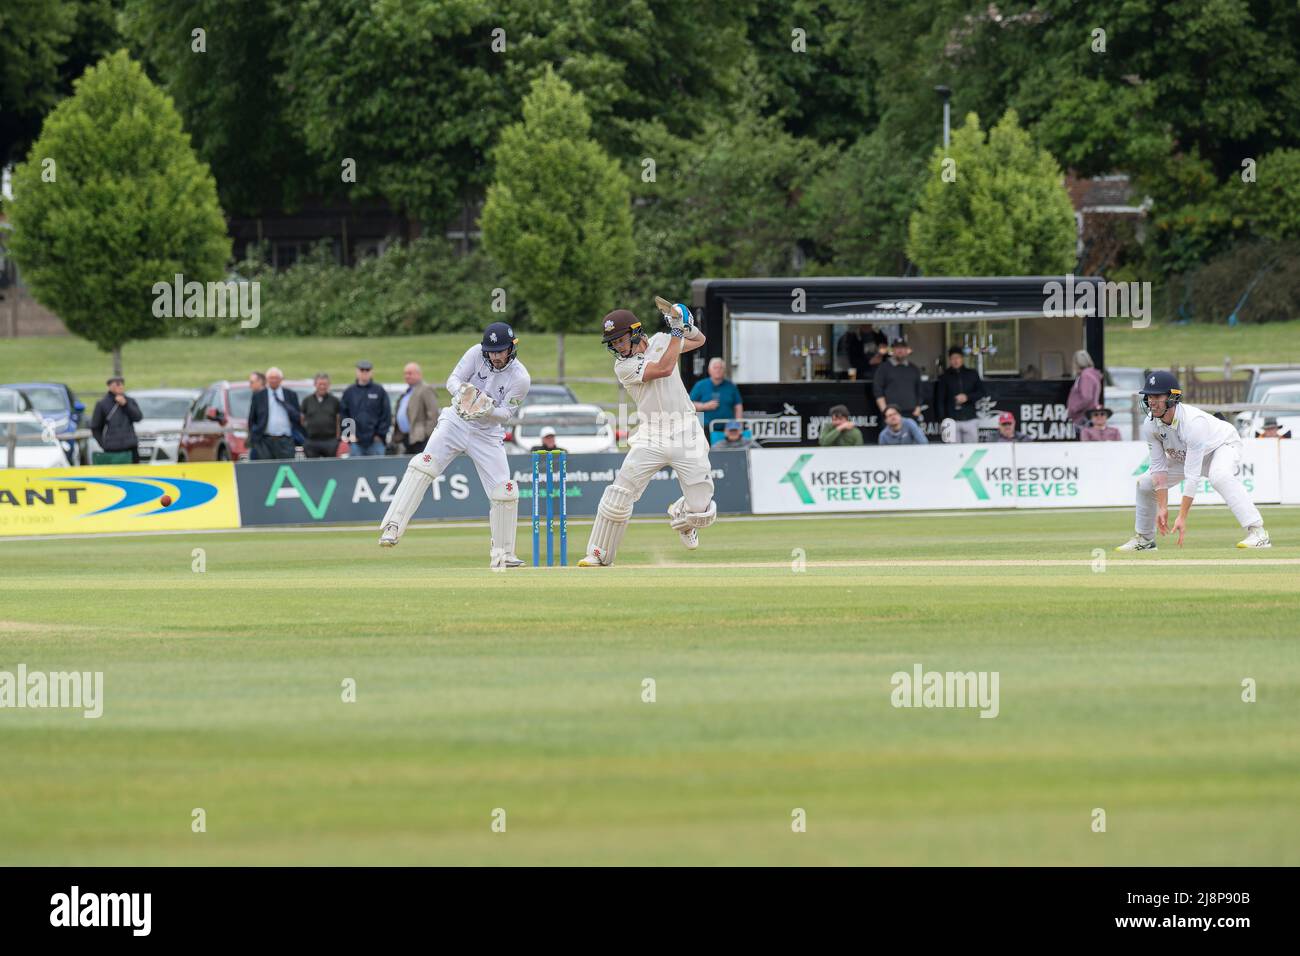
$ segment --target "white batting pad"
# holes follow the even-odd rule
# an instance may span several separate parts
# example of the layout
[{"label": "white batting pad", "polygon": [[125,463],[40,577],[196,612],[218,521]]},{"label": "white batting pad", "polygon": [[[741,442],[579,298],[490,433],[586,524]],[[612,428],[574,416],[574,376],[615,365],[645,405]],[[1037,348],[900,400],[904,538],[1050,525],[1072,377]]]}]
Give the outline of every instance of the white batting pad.
[{"label": "white batting pad", "polygon": [[599,503],[586,554],[598,556],[603,565],[612,565],[632,513],[635,498],[632,492],[616,483],[606,487]]},{"label": "white batting pad", "polygon": [[517,483],[511,480],[497,484],[493,489],[490,496],[490,514],[491,554],[492,566],[497,567],[505,557],[514,555],[516,543],[518,503],[519,493]]},{"label": "white batting pad", "polygon": [[396,537],[400,539],[433,480],[439,474],[429,454],[423,453],[412,458],[381,524],[381,530],[390,524],[396,525]]}]

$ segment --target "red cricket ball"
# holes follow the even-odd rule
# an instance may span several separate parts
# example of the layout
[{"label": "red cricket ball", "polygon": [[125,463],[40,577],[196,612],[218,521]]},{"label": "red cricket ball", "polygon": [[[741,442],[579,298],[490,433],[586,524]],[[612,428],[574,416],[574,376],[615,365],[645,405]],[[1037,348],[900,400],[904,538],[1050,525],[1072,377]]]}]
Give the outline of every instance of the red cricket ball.
[{"label": "red cricket ball", "polygon": [[160,502],[163,507],[168,507],[172,502],[172,498],[168,495],[165,494],[161,497]]}]

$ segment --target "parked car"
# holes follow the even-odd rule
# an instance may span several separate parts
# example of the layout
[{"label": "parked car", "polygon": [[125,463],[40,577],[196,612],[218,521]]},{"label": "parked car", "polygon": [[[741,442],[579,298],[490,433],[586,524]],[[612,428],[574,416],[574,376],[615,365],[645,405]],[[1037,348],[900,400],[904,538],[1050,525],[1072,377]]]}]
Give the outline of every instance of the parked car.
[{"label": "parked car", "polygon": [[[78,400],[72,390],[65,384],[47,382],[10,383],[0,387],[22,392],[44,421],[49,423],[55,433],[71,432],[81,427],[86,406]],[[62,443],[68,462],[75,466],[88,460],[83,442],[67,440]]]},{"label": "parked car", "polygon": [[[179,451],[179,461],[247,461],[249,454],[248,420],[252,393],[246,381],[234,382],[223,380],[214,383],[202,391],[189,410],[183,423]],[[283,386],[292,389],[302,400],[315,389],[311,380],[285,380]]]},{"label": "parked car", "polygon": [[10,387],[0,386],[0,413],[7,412],[11,413],[31,410],[31,403],[21,391]]},{"label": "parked car", "polygon": [[[53,441],[31,442],[32,438],[41,438],[48,433],[46,421],[37,410],[0,412],[0,468],[57,468],[68,467],[70,463],[62,442]],[[15,429],[19,440],[28,439],[16,445],[13,464],[9,461],[8,440],[11,428]]]},{"label": "parked car", "polygon": [[549,426],[555,429],[558,446],[572,453],[591,453],[617,451],[617,443],[614,426],[607,412],[595,405],[566,403],[554,405],[527,405],[522,408],[519,420],[507,430],[506,448],[509,453],[528,453],[541,444],[540,432],[543,427]]},{"label": "parked car", "polygon": [[[1265,420],[1275,418],[1279,424],[1290,429],[1292,436],[1300,436],[1300,411],[1293,412],[1252,410],[1240,413],[1237,417],[1236,424],[1241,435],[1247,438],[1255,437],[1263,428]],[[1256,397],[1252,404],[1273,405],[1289,405],[1300,406],[1300,381],[1294,382],[1278,382],[1268,387]]]},{"label": "parked car", "polygon": [[577,396],[568,386],[560,384],[532,384],[524,399],[523,406],[542,405],[571,405],[580,404]]},{"label": "parked car", "polygon": [[[142,420],[134,425],[139,441],[139,455],[142,463],[173,464],[179,461],[179,449],[181,433],[188,411],[202,392],[198,389],[147,389],[128,393],[137,403],[143,416]],[[94,453],[102,450],[92,437],[88,442],[87,462],[92,461]]]},{"label": "parked car", "polygon": [[1110,366],[1105,369],[1107,376],[1107,392],[1112,387],[1116,389],[1130,393],[1136,393],[1142,386],[1147,370],[1139,367]]}]

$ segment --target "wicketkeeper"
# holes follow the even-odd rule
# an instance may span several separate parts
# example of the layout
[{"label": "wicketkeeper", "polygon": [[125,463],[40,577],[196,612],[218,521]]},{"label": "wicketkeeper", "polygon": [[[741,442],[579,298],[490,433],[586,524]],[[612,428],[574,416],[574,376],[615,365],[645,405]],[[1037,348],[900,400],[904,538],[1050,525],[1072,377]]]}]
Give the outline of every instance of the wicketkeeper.
[{"label": "wicketkeeper", "polygon": [[510,325],[498,321],[488,326],[480,345],[468,349],[447,380],[446,387],[453,397],[451,408],[454,414],[442,414],[422,453],[413,456],[382,523],[379,544],[384,547],[395,547],[431,484],[458,454],[470,456],[490,502],[490,567],[517,567],[524,564],[515,554],[519,489],[511,477],[504,445],[504,423],[515,417],[530,387],[530,375],[517,357],[517,340]]},{"label": "wicketkeeper", "polygon": [[585,557],[578,562],[580,567],[612,566],[635,504],[656,472],[667,466],[673,467],[683,495],[668,508],[670,523],[688,550],[698,548],[698,530],[711,524],[716,516],[708,441],[680,375],[679,356],[705,345],[705,337],[693,324],[687,307],[655,298],[670,328],[646,339],[637,316],[623,308],[604,316],[602,340],[615,356],[615,374],[636,405],[638,425],[629,439],[630,450],[615,478],[602,494]]}]

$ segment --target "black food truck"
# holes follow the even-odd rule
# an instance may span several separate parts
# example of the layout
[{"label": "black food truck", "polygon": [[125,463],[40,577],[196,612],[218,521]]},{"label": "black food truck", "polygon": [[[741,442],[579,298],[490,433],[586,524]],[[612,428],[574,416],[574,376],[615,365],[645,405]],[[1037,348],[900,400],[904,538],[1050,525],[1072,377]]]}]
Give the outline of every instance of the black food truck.
[{"label": "black food truck", "polygon": [[690,306],[708,341],[705,347],[682,357],[682,376],[688,388],[705,376],[710,359],[722,358],[726,376],[741,390],[746,427],[762,445],[813,445],[832,405],[846,405],[868,444],[875,444],[881,424],[871,388],[875,366],[865,365],[852,345],[863,342],[869,355],[879,341],[905,339],[913,350],[909,360],[922,372],[923,429],[932,442],[939,439],[940,423],[933,402],[934,382],[946,366],[949,347],[962,347],[966,366],[980,372],[988,396],[976,405],[981,437],[996,431],[998,413],[1012,411],[1020,428],[1032,440],[1071,440],[1076,436],[1064,410],[1075,377],[1074,354],[1086,348],[1098,370],[1103,368],[1103,278],[1050,275],[1046,277],[926,278],[822,277],[722,279],[700,279],[693,281]]}]

